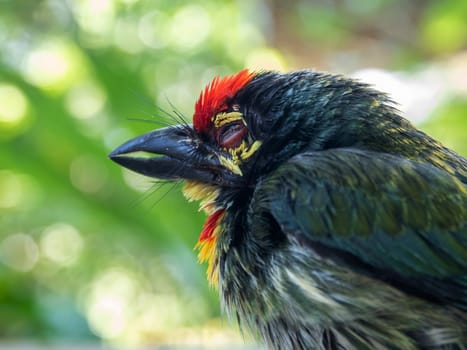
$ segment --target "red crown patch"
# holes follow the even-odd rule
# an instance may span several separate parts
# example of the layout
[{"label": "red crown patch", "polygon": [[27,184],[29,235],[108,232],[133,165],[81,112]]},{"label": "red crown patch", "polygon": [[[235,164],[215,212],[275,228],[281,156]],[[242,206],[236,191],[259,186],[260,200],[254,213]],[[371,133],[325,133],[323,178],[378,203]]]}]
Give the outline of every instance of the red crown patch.
[{"label": "red crown patch", "polygon": [[210,129],[212,116],[227,108],[226,102],[231,98],[253,78],[255,74],[246,69],[232,75],[221,78],[216,76],[201,93],[199,98],[195,105],[195,111],[193,117],[193,125],[195,130],[199,133],[207,132]]}]

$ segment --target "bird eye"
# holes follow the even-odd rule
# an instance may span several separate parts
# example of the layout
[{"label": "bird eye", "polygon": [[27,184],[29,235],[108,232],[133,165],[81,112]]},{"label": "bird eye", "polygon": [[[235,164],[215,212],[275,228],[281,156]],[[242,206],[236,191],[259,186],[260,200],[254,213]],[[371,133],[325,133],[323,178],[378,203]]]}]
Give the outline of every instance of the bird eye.
[{"label": "bird eye", "polygon": [[216,132],[216,140],[219,145],[226,148],[231,148],[239,146],[243,138],[247,132],[247,128],[242,121],[238,121],[232,123],[226,124],[219,128]]}]

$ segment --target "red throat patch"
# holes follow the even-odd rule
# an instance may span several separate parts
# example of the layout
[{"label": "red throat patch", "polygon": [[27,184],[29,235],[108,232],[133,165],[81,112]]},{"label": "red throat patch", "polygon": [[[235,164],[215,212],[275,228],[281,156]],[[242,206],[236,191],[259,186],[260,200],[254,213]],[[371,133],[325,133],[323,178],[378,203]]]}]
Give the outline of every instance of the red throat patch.
[{"label": "red throat patch", "polygon": [[218,209],[210,215],[205,223],[198,242],[195,247],[199,249],[198,259],[202,262],[208,261],[207,275],[209,280],[212,285],[217,285],[218,279],[218,274],[217,247],[216,247],[221,228],[221,222],[225,214],[225,209]]},{"label": "red throat patch", "polygon": [[218,209],[208,217],[203,227],[203,231],[202,231],[200,236],[199,239],[201,242],[206,241],[210,241],[214,239],[214,234],[213,236],[214,231],[218,225],[219,224],[219,220],[223,214],[224,213],[224,209]]},{"label": "red throat patch", "polygon": [[210,128],[211,124],[211,118],[218,113],[227,107],[226,103],[231,98],[254,77],[255,73],[245,69],[233,75],[227,76],[222,78],[216,77],[209,83],[201,94],[195,105],[195,111],[193,117],[193,125],[195,130],[199,133],[207,132]]}]

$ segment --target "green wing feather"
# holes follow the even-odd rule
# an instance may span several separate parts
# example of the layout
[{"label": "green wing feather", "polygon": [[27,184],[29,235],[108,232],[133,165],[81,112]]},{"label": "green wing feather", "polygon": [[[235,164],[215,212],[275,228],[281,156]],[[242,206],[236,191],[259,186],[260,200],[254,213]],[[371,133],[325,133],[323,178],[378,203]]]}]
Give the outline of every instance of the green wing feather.
[{"label": "green wing feather", "polygon": [[340,260],[342,255],[349,256],[363,263],[368,273],[385,273],[395,284],[402,283],[413,290],[420,289],[426,295],[431,295],[445,302],[467,309],[467,186],[457,178],[431,165],[400,158],[392,155],[352,149],[336,149],[320,152],[307,153],[296,156],[276,170],[270,177],[264,180],[257,191],[269,211],[286,234],[298,235],[311,245],[316,244],[331,251],[331,257]]}]

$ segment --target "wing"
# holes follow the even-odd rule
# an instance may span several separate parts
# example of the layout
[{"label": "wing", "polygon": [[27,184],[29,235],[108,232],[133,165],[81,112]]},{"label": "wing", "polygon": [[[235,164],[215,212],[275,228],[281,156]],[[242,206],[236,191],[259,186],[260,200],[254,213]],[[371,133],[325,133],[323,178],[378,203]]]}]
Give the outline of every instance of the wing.
[{"label": "wing", "polygon": [[264,199],[261,204],[275,219],[284,233],[288,235],[295,235],[311,247],[335,261],[359,272],[381,278],[402,289],[462,308],[467,310],[467,187],[456,178],[430,165],[396,157],[392,155],[351,149],[336,149],[298,155],[280,167],[259,186],[255,195]]}]

